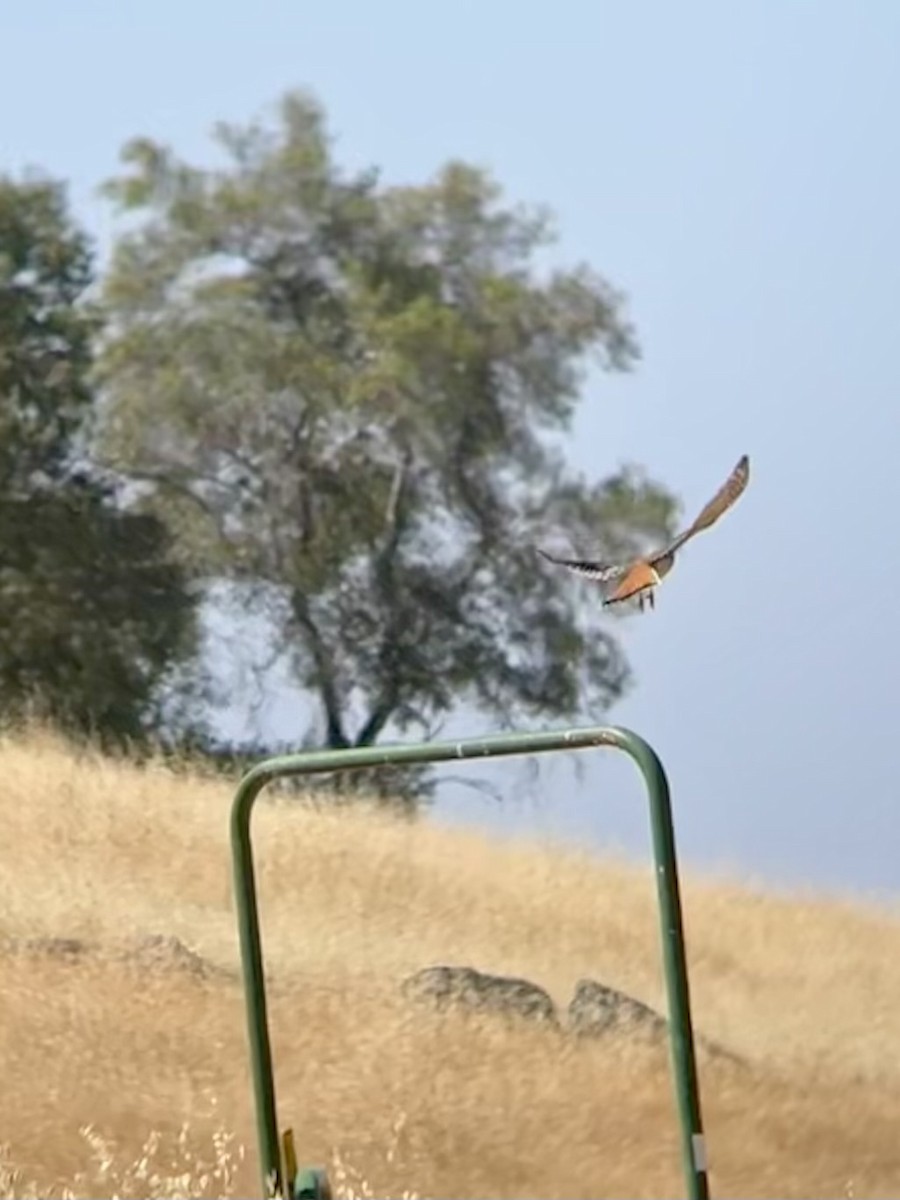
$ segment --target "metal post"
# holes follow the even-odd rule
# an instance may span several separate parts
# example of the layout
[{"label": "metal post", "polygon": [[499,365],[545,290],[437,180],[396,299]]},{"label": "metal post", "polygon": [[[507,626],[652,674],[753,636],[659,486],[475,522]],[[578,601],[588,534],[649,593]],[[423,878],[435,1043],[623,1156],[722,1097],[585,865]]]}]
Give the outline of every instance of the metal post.
[{"label": "metal post", "polygon": [[682,1158],[688,1197],[692,1200],[708,1200],[709,1188],[697,1074],[674,830],[668,781],[659,757],[648,743],[629,731],[620,730],[622,748],[628,752],[643,774],[648,790],[669,1023],[670,1045],[682,1143]]},{"label": "metal post", "polygon": [[264,1197],[284,1197],[284,1182],[281,1164],[264,972],[250,826],[252,807],[262,787],[278,774],[256,767],[241,780],[231,811],[231,838],[234,886],[245,997],[258,1140]]},{"label": "metal post", "polygon": [[660,760],[648,743],[631,731],[616,727],[598,727],[543,733],[520,733],[459,741],[321,751],[268,759],[251,769],[240,782],[232,807],[231,830],[234,879],[264,1195],[284,1197],[285,1183],[281,1163],[250,825],[251,810],[262,788],[274,778],[389,765],[408,765],[610,746],[627,752],[639,768],[648,788],[668,1006],[671,1055],[682,1144],[682,1156],[688,1200],[707,1200],[709,1194],[699,1099],[674,834],[668,783]]}]

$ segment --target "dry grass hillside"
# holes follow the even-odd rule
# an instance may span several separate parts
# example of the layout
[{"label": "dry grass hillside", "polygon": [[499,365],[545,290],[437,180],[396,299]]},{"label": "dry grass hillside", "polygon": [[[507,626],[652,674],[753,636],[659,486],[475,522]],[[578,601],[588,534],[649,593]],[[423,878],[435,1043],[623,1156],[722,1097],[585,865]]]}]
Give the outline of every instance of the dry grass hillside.
[{"label": "dry grass hillside", "polygon": [[[459,963],[540,982],[564,1008],[579,977],[591,975],[661,1009],[664,1003],[651,873],[645,868],[363,814],[318,815],[281,800],[261,802],[255,824],[281,1122],[294,1124],[303,1159],[329,1164],[343,1195],[543,1197],[683,1195],[667,1051],[624,1036],[579,1043],[552,1030],[490,1018],[438,1017],[402,999],[397,988],[405,975],[431,962]],[[256,1154],[227,846],[228,787],[74,754],[51,738],[35,734],[0,742],[0,1144],[0,1196],[257,1195]],[[696,1026],[745,1061],[704,1060],[701,1081],[714,1196],[880,1196],[900,1194],[900,926],[893,915],[830,901],[766,897],[733,884],[687,879],[684,897]],[[205,973],[135,948],[150,935],[175,936],[204,959]]]}]

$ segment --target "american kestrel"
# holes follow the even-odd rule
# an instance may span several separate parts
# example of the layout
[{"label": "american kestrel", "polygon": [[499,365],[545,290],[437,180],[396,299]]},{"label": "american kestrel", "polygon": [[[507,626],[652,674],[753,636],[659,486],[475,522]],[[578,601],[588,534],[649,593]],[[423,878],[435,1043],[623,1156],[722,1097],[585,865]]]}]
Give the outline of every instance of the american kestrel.
[{"label": "american kestrel", "polygon": [[654,589],[669,572],[674,564],[676,552],[692,537],[713,525],[739,498],[749,482],[749,458],[745,454],[738,462],[727,480],[686,531],[682,532],[671,544],[659,552],[622,564],[610,564],[589,560],[573,560],[557,558],[542,550],[538,552],[548,560],[599,582],[604,595],[604,607],[636,597],[642,612],[646,601],[652,609],[655,605]]}]

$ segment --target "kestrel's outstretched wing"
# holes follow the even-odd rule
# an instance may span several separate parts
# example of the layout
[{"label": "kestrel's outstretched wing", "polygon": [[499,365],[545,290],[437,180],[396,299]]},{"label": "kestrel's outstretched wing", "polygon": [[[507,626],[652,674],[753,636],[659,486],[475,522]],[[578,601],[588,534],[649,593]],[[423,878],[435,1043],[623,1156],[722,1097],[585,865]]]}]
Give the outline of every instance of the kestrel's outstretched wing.
[{"label": "kestrel's outstretched wing", "polygon": [[747,455],[743,455],[724,484],[702,510],[691,526],[683,532],[667,547],[648,561],[653,562],[660,558],[672,555],[696,534],[711,527],[723,514],[735,504],[747,486],[749,479],[749,459]]},{"label": "kestrel's outstretched wing", "polygon": [[555,564],[563,566],[572,571],[597,581],[602,585],[614,583],[624,575],[628,568],[627,564],[610,564],[592,560],[565,559],[556,557],[539,548],[538,552],[547,560]]}]

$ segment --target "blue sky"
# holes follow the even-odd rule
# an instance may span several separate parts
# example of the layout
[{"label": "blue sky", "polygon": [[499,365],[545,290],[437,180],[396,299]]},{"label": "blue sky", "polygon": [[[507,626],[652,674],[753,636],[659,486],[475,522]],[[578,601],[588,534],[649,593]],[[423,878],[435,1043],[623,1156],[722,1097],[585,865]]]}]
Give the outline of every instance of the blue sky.
[{"label": "blue sky", "polygon": [[[560,260],[586,259],[628,293],[645,360],[629,378],[590,377],[570,453],[580,470],[599,478],[624,459],[642,462],[679,492],[691,517],[743,451],[751,455],[754,481],[737,510],[683,553],[652,614],[617,623],[637,674],[635,691],[610,716],[642,732],[659,749],[671,777],[682,860],[780,885],[898,892],[898,706],[900,339],[896,341],[900,279],[900,5],[760,0],[740,7],[715,3],[506,2],[433,6],[395,1],[334,0],[317,6],[294,0],[84,1],[30,0],[0,14],[0,170],[36,165],[70,181],[77,213],[104,243],[111,218],[93,189],[116,169],[118,147],[136,133],[169,141],[186,157],[207,158],[213,121],[249,119],[295,85],[311,86],[325,105],[345,164],[379,163],[389,181],[420,182],[451,155],[489,166],[514,200],[548,203],[558,215]],[[592,753],[581,781],[560,765],[545,773],[542,802],[510,803],[503,812],[454,789],[440,812],[647,852],[646,813],[630,764]],[[264,719],[287,736],[296,711],[274,684]],[[483,726],[461,715],[453,731],[477,734]],[[508,763],[497,780],[518,789],[520,778]]]}]

